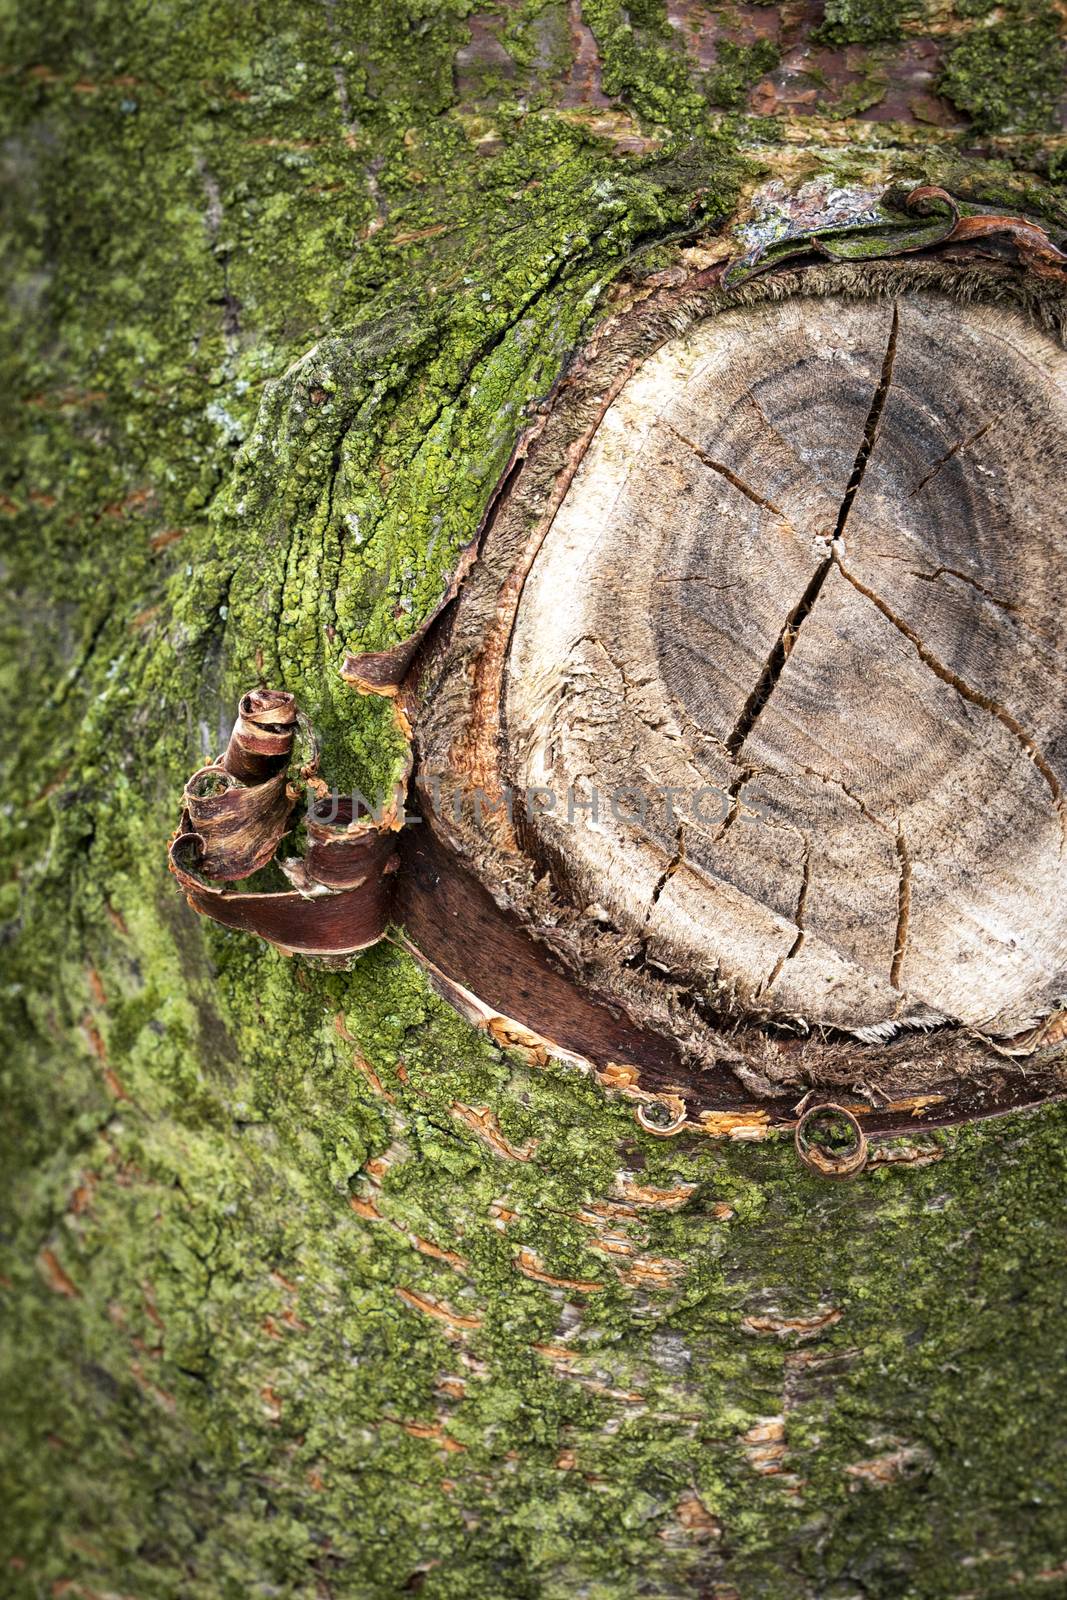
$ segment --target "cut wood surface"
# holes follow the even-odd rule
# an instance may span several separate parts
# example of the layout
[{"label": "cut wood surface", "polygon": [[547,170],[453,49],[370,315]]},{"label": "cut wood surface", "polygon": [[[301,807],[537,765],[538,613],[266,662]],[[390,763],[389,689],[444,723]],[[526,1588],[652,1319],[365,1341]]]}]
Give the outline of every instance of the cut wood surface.
[{"label": "cut wood surface", "polygon": [[878,1035],[898,1023],[924,1027],[947,1019],[1008,1036],[1053,1010],[1067,988],[1064,779],[1067,678],[1058,633],[1067,551],[1057,508],[1066,476],[1067,356],[1019,313],[916,290],[879,302],[834,297],[741,307],[707,318],[648,357],[608,406],[524,582],[511,638],[503,713],[504,773],[517,791],[551,790],[557,803],[534,804],[524,847],[566,883],[569,898],[624,934],[639,934],[646,961],[702,978],[709,995],[739,1013]]}]

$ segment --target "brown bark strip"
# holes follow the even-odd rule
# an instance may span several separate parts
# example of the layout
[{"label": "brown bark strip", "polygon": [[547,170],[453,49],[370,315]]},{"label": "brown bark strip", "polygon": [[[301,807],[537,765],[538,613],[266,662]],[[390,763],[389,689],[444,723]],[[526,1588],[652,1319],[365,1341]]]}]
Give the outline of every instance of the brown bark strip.
[{"label": "brown bark strip", "polygon": [[199,844],[185,847],[204,878],[234,880],[249,876],[269,862],[286,828],[296,795],[285,781],[297,723],[294,696],[281,692],[258,690],[242,696],[236,721],[223,757],[193,774],[185,786],[184,803],[189,833]]},{"label": "brown bark strip", "polygon": [[[401,824],[402,792],[377,820],[352,813],[352,802],[317,798],[307,817],[308,848],[304,858],[279,863],[294,888],[274,893],[243,892],[217,887],[249,876],[271,861],[288,830],[299,792],[287,782],[298,718],[294,696],[283,691],[255,690],[243,696],[226,752],[221,760],[196,772],[184,788],[182,818],[169,848],[169,865],[193,909],[232,929],[254,933],[289,954],[345,958],[377,942],[386,927],[396,855],[396,830]],[[317,759],[314,751],[302,774],[315,791],[325,787],[316,775]]]}]

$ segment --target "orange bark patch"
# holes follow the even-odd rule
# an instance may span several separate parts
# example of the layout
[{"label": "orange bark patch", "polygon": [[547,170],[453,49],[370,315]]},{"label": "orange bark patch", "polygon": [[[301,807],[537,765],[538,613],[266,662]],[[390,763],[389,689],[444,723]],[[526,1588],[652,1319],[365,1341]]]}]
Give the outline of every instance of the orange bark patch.
[{"label": "orange bark patch", "polygon": [[891,1112],[910,1111],[913,1116],[919,1116],[927,1107],[943,1103],[947,1096],[939,1094],[929,1094],[912,1096],[898,1101],[890,1102],[886,1109]]},{"label": "orange bark patch", "polygon": [[99,1061],[106,1063],[108,1059],[106,1047],[102,1036],[91,1017],[87,1014],[83,1020],[82,1026],[91,1050]]},{"label": "orange bark patch", "polygon": [[270,1385],[263,1385],[259,1391],[263,1414],[273,1421],[277,1421],[281,1415],[283,1407],[281,1399]]},{"label": "orange bark patch", "polygon": [[565,1346],[536,1343],[532,1345],[534,1351],[553,1361],[570,1362],[576,1359],[580,1352]]},{"label": "orange bark patch", "polygon": [[85,1214],[91,1207],[94,1192],[98,1179],[97,1174],[90,1172],[82,1175],[81,1179],[77,1186],[72,1193],[67,1209],[72,1214],[78,1216]]},{"label": "orange bark patch", "polygon": [[633,1066],[622,1063],[608,1063],[597,1072],[598,1080],[607,1087],[615,1087],[622,1088],[631,1086],[637,1082],[639,1078],[638,1070]]},{"label": "orange bark patch", "polygon": [[456,1453],[465,1451],[467,1447],[447,1434],[441,1423],[430,1424],[413,1421],[401,1421],[397,1419],[385,1419],[396,1420],[398,1426],[411,1436],[426,1439],[431,1439],[447,1452]]},{"label": "orange bark patch", "polygon": [[826,1308],[809,1314],[795,1317],[783,1317],[772,1313],[743,1317],[741,1324],[744,1331],[759,1336],[773,1335],[782,1338],[791,1336],[801,1339],[814,1337],[826,1329],[833,1326],[842,1319],[843,1312],[835,1308]]},{"label": "orange bark patch", "polygon": [[901,1445],[896,1448],[874,1457],[846,1466],[845,1473],[852,1481],[849,1487],[855,1490],[863,1487],[880,1488],[888,1486],[901,1477],[912,1476],[933,1464],[931,1454],[922,1446]]},{"label": "orange bark patch", "polygon": [[637,1207],[632,1203],[620,1201],[604,1201],[602,1202],[591,1202],[573,1214],[574,1218],[585,1226],[598,1226],[604,1220],[626,1221],[636,1219],[639,1215]]},{"label": "orange bark patch", "polygon": [[519,1051],[533,1065],[544,1066],[549,1058],[547,1043],[542,1037],[510,1019],[499,1016],[492,1016],[486,1020],[485,1027],[499,1047]]},{"label": "orange bark patch", "polygon": [[69,1298],[80,1298],[80,1291],[60,1264],[55,1254],[51,1249],[45,1248],[40,1253],[37,1259],[39,1269],[48,1287],[54,1292]]},{"label": "orange bark patch", "polygon": [[670,1288],[684,1273],[684,1265],[680,1262],[669,1258],[637,1257],[628,1267],[619,1270],[620,1280],[630,1286],[641,1287]]},{"label": "orange bark patch", "polygon": [[375,1093],[379,1094],[394,1104],[394,1097],[385,1089],[377,1072],[358,1048],[358,1042],[348,1029],[343,1011],[334,1015],[333,1023],[335,1031],[345,1042],[356,1047],[352,1063],[367,1079]]},{"label": "orange bark patch", "polygon": [[515,1264],[523,1274],[532,1279],[556,1287],[564,1288],[583,1293],[599,1292],[605,1286],[600,1282],[557,1277],[547,1272],[532,1251],[523,1248],[515,1258]]},{"label": "orange bark patch", "polygon": [[411,1241],[416,1249],[421,1253],[433,1259],[439,1260],[444,1262],[456,1270],[460,1270],[466,1267],[467,1263],[463,1257],[454,1252],[444,1249],[417,1235],[411,1235]]},{"label": "orange bark patch", "polygon": [[149,548],[157,552],[182,539],[186,530],[173,528],[161,531],[149,539]]},{"label": "orange bark patch", "polygon": [[599,1236],[594,1241],[593,1248],[606,1254],[628,1257],[632,1256],[635,1248],[627,1241],[616,1236]]},{"label": "orange bark patch", "polygon": [[384,1087],[378,1073],[358,1049],[353,1053],[352,1064],[367,1080],[374,1093],[382,1097],[391,1104],[395,1104],[395,1096]]},{"label": "orange bark patch", "polygon": [[782,1460],[786,1453],[784,1417],[764,1418],[742,1435],[746,1456],[753,1471],[762,1476],[774,1476],[781,1472]]},{"label": "orange bark patch", "polygon": [[130,1369],[134,1381],[141,1392],[153,1400],[172,1415],[177,1410],[177,1402],[174,1396],[149,1380],[145,1375],[139,1363],[133,1362]]},{"label": "orange bark patch", "polygon": [[480,1315],[458,1313],[444,1302],[433,1297],[399,1286],[394,1290],[398,1297],[408,1305],[424,1314],[455,1328],[476,1329],[481,1327],[484,1319]]},{"label": "orange bark patch", "polygon": [[496,1117],[488,1107],[471,1107],[455,1102],[451,1106],[452,1114],[463,1122],[498,1154],[504,1157],[525,1162],[530,1161],[539,1141],[532,1140],[522,1147],[513,1145],[501,1131]]},{"label": "orange bark patch", "polygon": [[769,1125],[769,1115],[765,1112],[753,1109],[742,1112],[703,1112],[700,1117],[700,1126],[705,1133],[712,1137],[729,1139],[735,1141],[759,1141],[766,1137]]},{"label": "orange bark patch", "polygon": [[[718,1518],[711,1513],[695,1491],[689,1490],[681,1494],[675,1510],[676,1522],[688,1539],[701,1542],[718,1540],[722,1533],[722,1526]],[[671,1530],[663,1530],[660,1538],[669,1538]]]},{"label": "orange bark patch", "polygon": [[695,1191],[697,1184],[681,1182],[668,1188],[658,1188],[642,1184],[627,1176],[620,1175],[617,1187],[623,1198],[642,1208],[671,1211],[681,1208]]}]

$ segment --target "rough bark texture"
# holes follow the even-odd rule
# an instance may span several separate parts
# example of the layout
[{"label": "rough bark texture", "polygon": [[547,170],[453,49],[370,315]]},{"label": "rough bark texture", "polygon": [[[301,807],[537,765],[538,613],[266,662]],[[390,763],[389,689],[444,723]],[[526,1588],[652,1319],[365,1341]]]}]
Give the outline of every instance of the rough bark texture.
[{"label": "rough bark texture", "polygon": [[1064,1583],[1063,1112],[1045,1111],[890,1145],[856,1182],[830,1187],[805,1174],[787,1145],[655,1139],[637,1129],[630,1108],[569,1067],[471,1032],[394,945],[373,950],[349,973],[323,973],[196,918],[175,894],[162,863],[184,777],[224,745],[238,696],[262,681],[294,693],[316,723],[335,783],[385,790],[404,752],[387,702],[354,696],[339,674],[347,650],[388,648],[434,608],[531,411],[618,296],[727,251],[755,185],[816,183],[824,210],[842,185],[925,181],[1036,216],[1062,244],[1059,11],[1042,3],[717,8],[592,0],[476,7],[465,0],[40,10],[9,26],[1,85],[10,212],[5,261],[8,583],[4,693],[9,766],[3,828],[5,954],[3,1307],[4,1591],[16,1597],[503,1597],[1049,1595]]}]

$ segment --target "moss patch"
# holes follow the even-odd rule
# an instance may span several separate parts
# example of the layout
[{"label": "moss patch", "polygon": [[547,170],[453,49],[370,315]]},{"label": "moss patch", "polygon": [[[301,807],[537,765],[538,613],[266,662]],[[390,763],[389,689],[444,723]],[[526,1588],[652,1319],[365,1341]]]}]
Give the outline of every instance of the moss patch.
[{"label": "moss patch", "polygon": [[854,44],[870,44],[895,41],[901,38],[903,22],[914,17],[919,9],[916,0],[827,0],[824,19],[813,36],[817,42],[839,47]]},{"label": "moss patch", "polygon": [[[1052,1386],[1060,1359],[1058,1217],[1064,1146],[1060,1112],[960,1134],[840,1192],[805,1179],[786,1148],[678,1147],[640,1135],[629,1112],[566,1068],[536,1069],[470,1033],[395,949],[380,947],[345,975],[318,973],[195,920],[162,870],[182,779],[223,742],[237,693],[262,676],[298,692],[324,737],[324,771],[373,792],[396,754],[383,708],[342,691],[334,669],[345,649],[402,638],[431,606],[526,416],[609,305],[616,282],[675,263],[677,242],[722,229],[778,130],[772,122],[719,125],[660,5],[586,4],[614,116],[656,126],[657,153],[620,157],[588,109],[556,108],[570,41],[567,7],[524,2],[503,14],[456,0],[79,7],[53,0],[7,24],[0,89],[8,202],[0,421],[9,447],[1,503],[12,602],[2,612],[8,783],[0,820],[4,982],[1,1275],[5,1593],[208,1600],[428,1597],[632,1597],[737,1587],[760,1595],[955,1593],[962,1554],[989,1552],[967,1583],[988,1595],[1063,1558],[1062,1479]],[[1010,172],[908,151],[908,175],[1010,190]],[[848,1467],[900,1450],[908,1467],[876,1491]],[[784,1418],[782,1473],[758,1472],[759,1431]],[[867,169],[848,149],[817,161],[841,181]],[[463,71],[481,27],[494,73]],[[802,1339],[773,1321],[836,1314]]]},{"label": "moss patch", "polygon": [[718,44],[715,69],[707,76],[708,97],[714,105],[727,109],[736,109],[743,104],[746,91],[765,74],[773,70],[778,64],[780,56],[778,46],[771,40],[760,40],[751,45],[744,45],[725,40]]},{"label": "moss patch", "polygon": [[1040,132],[1054,127],[1063,86],[1064,58],[1058,16],[1049,10],[975,29],[949,52],[938,89],[983,132]]}]

